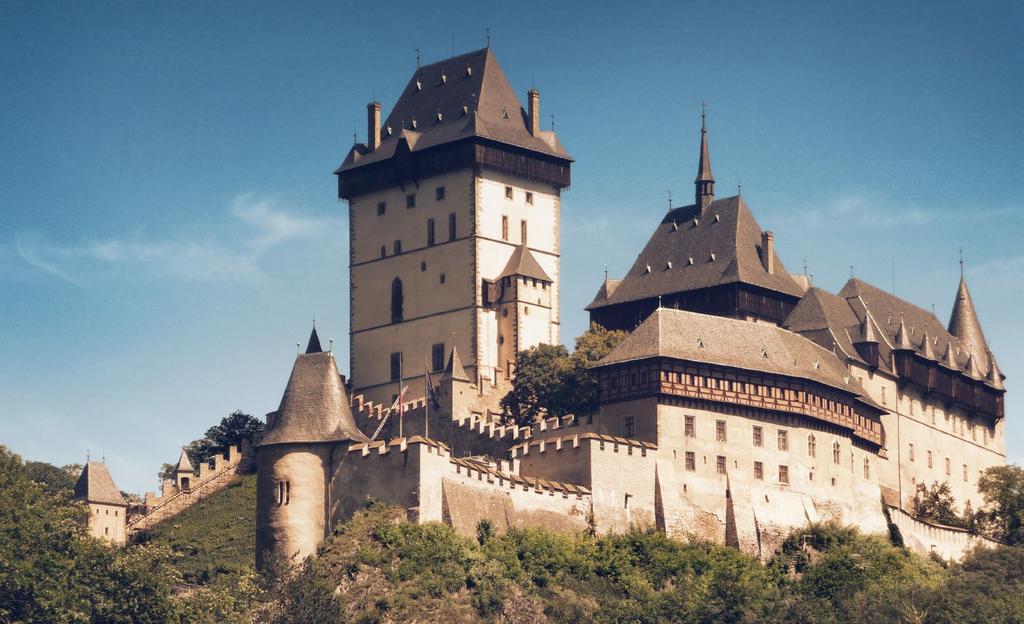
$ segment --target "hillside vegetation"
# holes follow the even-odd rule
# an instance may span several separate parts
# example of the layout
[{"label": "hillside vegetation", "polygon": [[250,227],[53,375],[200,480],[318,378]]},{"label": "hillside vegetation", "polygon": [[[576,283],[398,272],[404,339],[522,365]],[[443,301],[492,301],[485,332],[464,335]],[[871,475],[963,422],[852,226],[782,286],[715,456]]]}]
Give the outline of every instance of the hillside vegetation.
[{"label": "hillside vegetation", "polygon": [[232,481],[222,490],[198,502],[179,514],[155,526],[137,540],[169,549],[172,562],[187,583],[206,584],[223,575],[243,572],[253,566],[255,553],[256,474],[249,474]]},{"label": "hillside vegetation", "polygon": [[683,544],[652,531],[613,536],[565,535],[530,529],[496,536],[482,523],[476,541],[458,537],[449,527],[438,524],[412,525],[399,520],[404,515],[384,506],[371,506],[343,525],[323,544],[317,559],[306,562],[294,577],[281,581],[267,596],[272,600],[258,608],[259,620],[283,624],[318,622],[691,622],[935,622],[1024,622],[1024,548],[1004,548],[976,552],[961,565],[949,566],[891,545],[888,540],[834,525],[818,525],[791,537],[766,565],[731,548],[708,543]]}]

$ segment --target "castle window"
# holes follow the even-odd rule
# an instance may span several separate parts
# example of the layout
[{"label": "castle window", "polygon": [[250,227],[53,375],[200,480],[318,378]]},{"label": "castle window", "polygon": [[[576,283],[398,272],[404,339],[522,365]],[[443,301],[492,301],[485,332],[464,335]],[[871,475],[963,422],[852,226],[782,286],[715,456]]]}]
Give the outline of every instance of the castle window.
[{"label": "castle window", "polygon": [[727,441],[726,426],[726,422],[723,420],[716,420],[716,440],[722,442]]},{"label": "castle window", "polygon": [[963,464],[962,467],[962,476],[964,483],[968,482],[968,468],[967,464]]},{"label": "castle window", "polygon": [[525,199],[526,203],[532,205],[534,202],[533,192],[527,191],[525,194]]},{"label": "castle window", "polygon": [[763,447],[763,427],[754,425],[753,428],[753,445],[756,447]]},{"label": "castle window", "polygon": [[908,459],[910,462],[914,462],[915,458],[914,448],[914,444],[913,443],[909,443],[908,448]]},{"label": "castle window", "polygon": [[863,465],[864,479],[870,479],[870,463],[868,458],[864,458]]},{"label": "castle window", "polygon": [[783,451],[788,451],[788,432],[783,429],[779,429],[777,438],[778,450]]},{"label": "castle window", "polygon": [[394,352],[390,354],[390,377],[391,381],[397,381],[401,376],[402,360],[402,356],[401,352]]},{"label": "castle window", "polygon": [[408,194],[406,197],[406,205],[407,209],[415,208],[416,204],[416,194]]},{"label": "castle window", "polygon": [[511,186],[505,186],[505,198],[509,200],[513,200],[513,187]]},{"label": "castle window", "polygon": [[882,405],[887,405],[886,390],[886,389],[883,385],[881,388],[881,401]]},{"label": "castle window", "polygon": [[503,214],[501,223],[502,225],[502,239],[507,241],[509,237],[508,228],[509,228],[508,217]]},{"label": "castle window", "polygon": [[839,465],[841,462],[840,445],[837,440],[833,445],[833,458],[834,464]]},{"label": "castle window", "polygon": [[521,220],[521,243],[526,246],[528,239],[528,226],[526,220]]},{"label": "castle window", "polygon": [[391,323],[401,322],[404,317],[404,305],[403,288],[401,279],[396,277],[392,280],[391,295]]},{"label": "castle window", "polygon": [[691,451],[687,451],[685,454],[685,469],[688,471],[695,471],[695,454]]},{"label": "castle window", "polygon": [[288,505],[290,501],[290,481],[284,481],[284,505]]},{"label": "castle window", "polygon": [[441,273],[439,277],[439,280],[441,284],[445,284],[446,280],[446,275],[445,273]]},{"label": "castle window", "polygon": [[627,437],[634,437],[636,433],[635,421],[635,417],[631,416],[626,416],[624,419],[624,435]]},{"label": "castle window", "polygon": [[421,272],[425,272],[427,268],[427,263],[424,261],[422,261],[420,265],[421,271]]},{"label": "castle window", "polygon": [[933,455],[931,450],[927,450],[927,465],[929,469],[933,468]]},{"label": "castle window", "polygon": [[109,527],[105,527],[104,530],[104,534],[108,536],[109,534]]},{"label": "castle window", "polygon": [[445,199],[446,191],[444,186],[438,186],[435,190],[435,197],[436,201],[441,201]]},{"label": "castle window", "polygon": [[948,476],[952,475],[951,474],[951,462],[949,457],[945,457],[945,474]]},{"label": "castle window", "polygon": [[695,436],[695,417],[691,415],[684,416],[684,433],[685,437],[694,438]]},{"label": "castle window", "polygon": [[789,484],[789,475],[788,466],[784,465],[780,465],[778,472],[778,479],[779,483],[785,484]]},{"label": "castle window", "polygon": [[977,441],[977,437],[976,432],[977,434],[976,425],[971,423],[970,427],[970,431],[972,439],[972,441]]},{"label": "castle window", "polygon": [[380,216],[384,215],[386,211],[386,203],[384,202],[379,202],[377,205],[377,215]]},{"label": "castle window", "polygon": [[716,456],[716,470],[718,474],[726,474],[726,456]]},{"label": "castle window", "polygon": [[429,218],[427,224],[427,246],[435,246],[435,222],[433,218]]},{"label": "castle window", "polygon": [[930,412],[931,418],[931,424],[934,426],[936,423],[936,410],[934,404],[931,408]]},{"label": "castle window", "polygon": [[764,476],[763,462],[755,461],[754,464],[754,477],[759,480],[763,480]]},{"label": "castle window", "polygon": [[393,251],[394,255],[398,255],[402,253],[402,245],[401,240],[395,240],[393,243]]},{"label": "castle window", "polygon": [[387,246],[383,245],[380,248],[380,257],[385,259],[386,255],[386,247]]},{"label": "castle window", "polygon": [[444,369],[444,361],[445,347],[444,343],[437,343],[432,345],[432,370],[437,371]]},{"label": "castle window", "polygon": [[816,457],[816,440],[813,433],[808,435],[808,453],[809,457]]},{"label": "castle window", "polygon": [[457,233],[456,226],[456,213],[449,213],[448,222],[448,240],[453,242],[456,238]]}]

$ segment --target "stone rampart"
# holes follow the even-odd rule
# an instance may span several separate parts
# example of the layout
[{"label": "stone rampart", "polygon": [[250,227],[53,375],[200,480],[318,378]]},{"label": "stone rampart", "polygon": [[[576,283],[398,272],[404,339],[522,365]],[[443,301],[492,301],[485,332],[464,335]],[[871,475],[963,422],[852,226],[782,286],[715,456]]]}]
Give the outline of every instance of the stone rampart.
[{"label": "stone rampart", "polygon": [[244,441],[242,445],[229,447],[224,455],[215,455],[211,461],[199,465],[198,475],[188,490],[178,490],[170,481],[165,481],[162,488],[162,497],[150,492],[145,493],[145,503],[142,513],[134,515],[127,520],[127,529],[129,536],[140,531],[146,530],[183,511],[197,502],[223,489],[238,475],[252,469],[252,452],[251,443]]},{"label": "stone rampart", "polygon": [[963,529],[934,524],[917,519],[896,507],[888,507],[891,520],[899,529],[905,545],[912,550],[925,555],[934,553],[947,560],[960,561],[966,552],[976,547],[995,547],[999,543],[979,535],[974,535]]}]

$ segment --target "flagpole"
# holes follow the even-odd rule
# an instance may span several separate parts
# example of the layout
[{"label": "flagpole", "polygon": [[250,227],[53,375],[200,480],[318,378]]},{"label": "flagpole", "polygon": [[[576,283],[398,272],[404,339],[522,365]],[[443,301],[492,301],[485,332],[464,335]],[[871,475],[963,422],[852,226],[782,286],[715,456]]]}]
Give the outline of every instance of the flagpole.
[{"label": "flagpole", "polygon": [[404,354],[399,351],[399,382],[398,387],[399,391],[398,395],[399,407],[399,438],[403,437],[404,406],[402,401],[403,375]]},{"label": "flagpole", "polygon": [[429,405],[432,399],[432,389],[429,374],[429,368],[425,359],[425,372],[424,376],[425,390],[425,404],[424,439],[429,439],[428,431],[429,421]]}]

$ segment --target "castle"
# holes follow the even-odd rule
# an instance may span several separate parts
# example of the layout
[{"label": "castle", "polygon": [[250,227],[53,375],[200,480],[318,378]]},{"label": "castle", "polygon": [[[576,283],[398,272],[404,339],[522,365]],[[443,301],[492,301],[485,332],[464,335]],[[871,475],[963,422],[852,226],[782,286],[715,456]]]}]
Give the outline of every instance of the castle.
[{"label": "castle", "polygon": [[542,419],[527,426],[508,424],[498,403],[510,387],[519,350],[559,340],[559,232],[561,192],[569,186],[572,161],[553,131],[540,129],[540,93],[530,89],[524,110],[490,48],[418,67],[384,123],[379,102],[368,104],[367,142],[354,145],[337,171],[339,198],[348,201],[350,224],[350,379],[342,377],[332,353],[324,351],[314,328],[306,348],[296,359],[278,410],[267,415],[267,432],[257,447],[257,563],[312,554],[331,529],[371,498],[404,507],[411,521],[441,521],[470,536],[481,519],[497,528],[541,526],[559,530],[604,532],[651,526],[671,535],[715,540],[764,558],[788,532],[814,521],[835,520],[878,534],[895,522],[911,547],[956,558],[975,537],[916,521],[908,515],[917,483],[948,482],[959,507],[980,505],[975,483],[982,470],[1005,463],[1003,379],[986,339],[962,274],[948,326],[931,313],[855,278],[834,295],[787,271],[776,252],[773,232],[762,230],[742,197],[716,198],[706,125],[702,123],[694,204],[669,210],[623,279],[605,279],[587,310],[593,323],[630,333],[596,368],[601,405],[594,414]]}]

